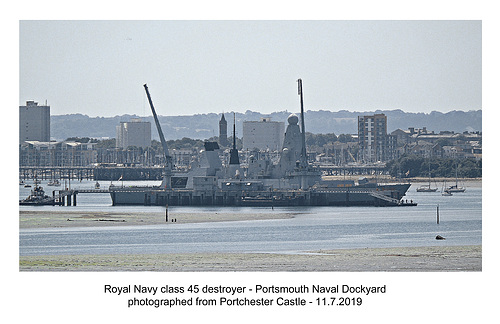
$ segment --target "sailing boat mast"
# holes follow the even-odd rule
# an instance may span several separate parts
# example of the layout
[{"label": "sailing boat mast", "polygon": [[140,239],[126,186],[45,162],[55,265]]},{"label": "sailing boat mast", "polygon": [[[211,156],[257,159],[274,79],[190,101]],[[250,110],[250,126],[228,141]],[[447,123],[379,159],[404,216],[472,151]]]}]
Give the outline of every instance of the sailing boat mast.
[{"label": "sailing boat mast", "polygon": [[430,157],[428,160],[428,185],[423,185],[418,188],[417,187],[417,192],[436,192],[438,188],[431,188],[431,179],[430,162]]}]

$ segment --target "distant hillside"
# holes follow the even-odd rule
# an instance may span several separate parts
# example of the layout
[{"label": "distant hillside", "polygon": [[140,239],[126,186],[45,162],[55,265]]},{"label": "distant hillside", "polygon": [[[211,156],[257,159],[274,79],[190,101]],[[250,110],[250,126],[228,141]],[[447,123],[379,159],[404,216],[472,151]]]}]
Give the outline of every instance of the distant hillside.
[{"label": "distant hillside", "polygon": [[[482,110],[466,111],[453,111],[446,113],[437,112],[425,113],[409,113],[398,110],[359,112],[340,111],[336,112],[319,110],[321,111],[306,111],[305,116],[305,127],[307,132],[318,133],[352,134],[357,133],[357,117],[377,113],[384,113],[388,119],[388,133],[399,128],[405,129],[409,127],[422,128],[426,126],[428,130],[437,132],[447,130],[461,133],[465,131],[482,131]],[[139,118],[139,116],[126,115],[111,117],[91,117],[80,114],[51,116],[51,138],[58,140],[63,140],[70,137],[116,138],[116,127],[122,121],[128,121],[132,118]],[[209,113],[189,116],[158,116],[166,139],[180,139],[184,137],[196,139],[205,139],[218,135],[218,123],[222,114]],[[243,113],[236,113],[236,136],[241,138],[243,121],[258,121],[262,117],[271,117],[272,121],[282,121],[286,123],[287,117],[292,113],[285,111],[266,114],[249,111]],[[153,139],[159,139],[154,124],[153,118],[148,116],[141,119],[151,122]],[[226,112],[225,116],[228,123],[228,135],[231,135],[233,115]]]}]

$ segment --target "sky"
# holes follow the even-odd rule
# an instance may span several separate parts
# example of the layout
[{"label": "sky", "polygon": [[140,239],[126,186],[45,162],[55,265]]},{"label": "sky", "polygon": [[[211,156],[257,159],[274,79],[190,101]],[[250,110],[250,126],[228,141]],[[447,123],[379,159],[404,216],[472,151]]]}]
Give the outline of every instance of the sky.
[{"label": "sky", "polygon": [[297,79],[303,79],[304,110],[363,111],[402,109],[407,112],[422,112],[482,109],[482,20],[357,20],[218,20],[125,21],[121,20],[19,20],[19,106],[30,100],[51,105],[51,115],[79,113],[95,117],[104,117],[127,114],[150,116],[150,111],[143,85],[147,83],[158,115],[187,115],[250,110],[265,113],[287,110],[293,112],[300,110],[300,101],[297,92]]}]

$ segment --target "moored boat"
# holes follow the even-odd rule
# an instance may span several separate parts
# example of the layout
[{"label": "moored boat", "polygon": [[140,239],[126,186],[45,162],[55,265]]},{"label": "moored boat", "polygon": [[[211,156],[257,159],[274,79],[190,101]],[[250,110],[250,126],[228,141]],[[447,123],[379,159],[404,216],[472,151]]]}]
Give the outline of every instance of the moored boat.
[{"label": "moored boat", "polygon": [[452,193],[447,190],[446,190],[442,192],[442,196],[452,196]]},{"label": "moored boat", "polygon": [[436,192],[438,188],[431,188],[430,184],[428,185],[423,185],[417,188],[416,191],[419,192]]},{"label": "moored boat", "polygon": [[55,179],[55,180],[48,182],[48,184],[46,185],[51,186],[60,186],[61,184],[59,180]]},{"label": "moored boat", "polygon": [[457,184],[450,186],[445,190],[451,193],[458,193],[465,192],[465,187],[458,186],[458,182]]},{"label": "moored boat", "polygon": [[31,190],[31,194],[26,198],[22,200],[18,201],[20,205],[53,205],[54,203],[54,199],[46,195],[45,192],[41,186],[35,185],[35,187]]},{"label": "moored boat", "polygon": [[415,191],[420,192],[435,192],[439,189],[437,188],[431,188],[431,177],[430,162],[430,158],[428,164],[429,169],[428,174],[429,174],[428,183],[429,184],[424,185],[422,185]]},{"label": "moored boat", "polygon": [[456,180],[454,185],[449,186],[446,190],[451,193],[461,193],[466,191],[464,190],[466,190],[464,186],[459,186],[458,181],[458,164],[457,162],[456,173]]}]

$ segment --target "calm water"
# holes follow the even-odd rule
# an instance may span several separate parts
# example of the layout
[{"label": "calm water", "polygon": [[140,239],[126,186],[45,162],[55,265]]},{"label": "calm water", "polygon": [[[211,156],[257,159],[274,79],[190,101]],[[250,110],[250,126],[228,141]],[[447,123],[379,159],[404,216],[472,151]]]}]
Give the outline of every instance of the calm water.
[{"label": "calm water", "polygon": [[[20,229],[20,255],[53,254],[107,254],[130,253],[183,253],[206,252],[262,252],[299,253],[307,251],[347,248],[449,245],[482,245],[482,190],[480,181],[467,184],[467,192],[457,193],[450,197],[444,197],[439,193],[416,193],[416,188],[421,184],[413,184],[407,194],[407,199],[419,202],[417,207],[328,207],[276,208],[272,211],[268,208],[175,207],[168,210],[172,216],[175,212],[218,213],[280,213],[297,212],[296,216],[291,219],[190,224],[170,224],[166,225],[81,228]],[[153,211],[164,212],[163,207],[149,206],[111,206],[110,194],[79,194],[77,207],[46,206],[20,206],[20,210],[35,210],[128,211]],[[71,181],[71,188],[91,188],[94,183],[89,181],[77,182]],[[31,189],[20,186],[20,198],[26,197]],[[439,204],[440,224],[436,224],[436,208]],[[48,187],[45,182],[41,183],[50,195],[53,187]],[[438,234],[446,238],[443,242],[434,239]],[[153,185],[159,182],[140,182],[143,185]],[[140,183],[136,182],[124,182],[124,186]],[[107,187],[110,182],[100,182],[102,187]]]}]

